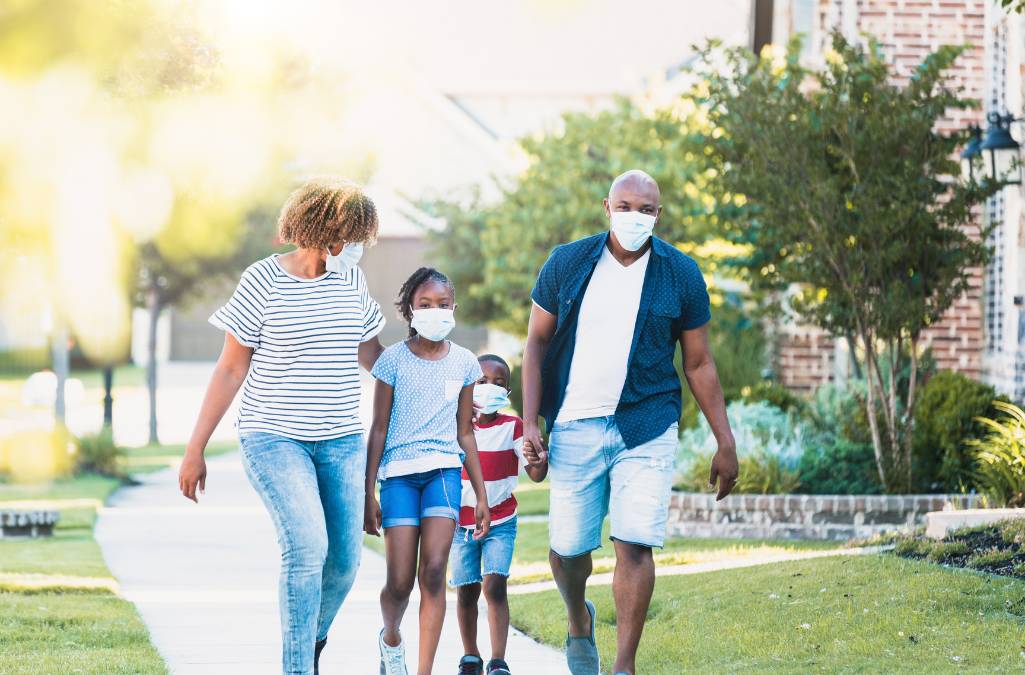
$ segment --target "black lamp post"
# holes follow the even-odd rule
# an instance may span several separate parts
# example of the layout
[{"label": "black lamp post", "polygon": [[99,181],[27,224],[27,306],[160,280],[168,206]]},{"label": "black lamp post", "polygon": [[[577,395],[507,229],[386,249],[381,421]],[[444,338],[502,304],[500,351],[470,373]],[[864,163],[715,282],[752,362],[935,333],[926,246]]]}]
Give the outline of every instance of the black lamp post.
[{"label": "black lamp post", "polygon": [[[1010,132],[1011,123],[1023,121],[1009,114],[1001,114],[993,112],[986,116],[989,124],[984,138],[977,148],[981,158],[982,179],[986,181],[994,181],[1004,185],[1022,185],[1022,166],[1019,143],[1013,138]],[[966,153],[971,148],[971,142],[965,151]]]}]

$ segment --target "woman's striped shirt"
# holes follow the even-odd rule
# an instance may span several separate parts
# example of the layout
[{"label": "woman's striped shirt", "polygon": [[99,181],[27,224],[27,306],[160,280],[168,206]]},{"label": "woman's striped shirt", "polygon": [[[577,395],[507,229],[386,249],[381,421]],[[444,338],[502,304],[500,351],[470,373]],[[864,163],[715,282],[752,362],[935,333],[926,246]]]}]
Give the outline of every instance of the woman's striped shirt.
[{"label": "woman's striped shirt", "polygon": [[359,344],[376,336],[386,323],[377,302],[370,297],[362,271],[357,266],[343,276],[331,271],[311,280],[291,275],[282,268],[275,254],[248,266],[230,300],[209,318],[211,324],[232,334],[242,344],[254,350],[250,369],[244,384],[237,422],[238,433],[261,431],[301,440],[322,440],[362,432],[359,414],[361,388],[357,355]]}]

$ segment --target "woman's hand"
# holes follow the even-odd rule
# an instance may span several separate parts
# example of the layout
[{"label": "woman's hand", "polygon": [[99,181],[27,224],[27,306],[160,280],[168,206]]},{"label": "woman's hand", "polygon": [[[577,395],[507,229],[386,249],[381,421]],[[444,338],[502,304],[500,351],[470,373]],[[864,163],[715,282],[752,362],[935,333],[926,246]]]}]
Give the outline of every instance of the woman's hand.
[{"label": "woman's hand", "polygon": [[207,474],[206,465],[202,450],[187,449],[179,471],[179,488],[185,497],[197,503],[197,486],[199,493],[205,493],[205,481]]},{"label": "woman's hand", "polygon": [[373,493],[368,493],[365,500],[364,521],[364,531],[368,534],[375,536],[380,536],[380,532],[382,528],[382,513],[380,505],[376,497]]},{"label": "woman's hand", "polygon": [[487,536],[490,530],[490,510],[486,498],[484,499],[478,499],[475,509],[475,518],[476,528],[473,535],[473,540],[480,540]]}]

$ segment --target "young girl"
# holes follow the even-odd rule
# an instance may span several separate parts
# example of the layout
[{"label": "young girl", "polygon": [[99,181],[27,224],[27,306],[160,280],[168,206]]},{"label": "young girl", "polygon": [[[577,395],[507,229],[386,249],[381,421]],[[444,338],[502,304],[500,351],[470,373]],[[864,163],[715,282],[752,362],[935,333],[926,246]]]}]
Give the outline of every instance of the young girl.
[{"label": "young girl", "polygon": [[[419,675],[431,673],[446,609],[445,586],[446,567],[461,504],[461,469],[465,466],[477,500],[473,515],[476,522],[475,539],[486,536],[490,527],[489,508],[472,425],[474,383],[483,375],[475,355],[445,339],[454,326],[454,289],[448,278],[433,268],[420,268],[403,284],[396,306],[410,325],[409,339],[385,349],[371,372],[376,379],[373,423],[369,434],[366,486],[365,532],[377,536],[384,527],[388,578],[380,597],[384,626],[379,638],[382,675],[406,675],[404,648],[399,629],[415,579],[419,578],[420,602]],[[381,504],[377,500],[374,487],[381,480]]]}]

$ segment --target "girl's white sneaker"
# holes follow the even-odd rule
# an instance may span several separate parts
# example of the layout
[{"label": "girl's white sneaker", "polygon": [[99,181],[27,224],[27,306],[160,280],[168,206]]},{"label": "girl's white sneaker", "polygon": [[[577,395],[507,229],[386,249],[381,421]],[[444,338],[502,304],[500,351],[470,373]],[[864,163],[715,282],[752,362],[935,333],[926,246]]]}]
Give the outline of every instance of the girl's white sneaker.
[{"label": "girl's white sneaker", "polygon": [[381,658],[380,669],[380,675],[408,675],[405,663],[404,643],[400,642],[400,644],[394,647],[387,645],[384,640],[384,629],[382,629],[379,635],[379,649]]}]

